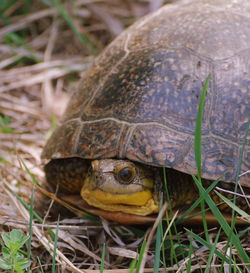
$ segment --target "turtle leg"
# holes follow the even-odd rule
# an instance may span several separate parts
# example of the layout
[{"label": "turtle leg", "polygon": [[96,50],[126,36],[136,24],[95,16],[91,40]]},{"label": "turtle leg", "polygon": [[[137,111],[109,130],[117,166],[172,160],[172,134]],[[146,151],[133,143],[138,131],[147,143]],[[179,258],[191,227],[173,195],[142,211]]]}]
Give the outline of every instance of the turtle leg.
[{"label": "turtle leg", "polygon": [[166,199],[162,197],[163,189],[163,184],[162,180],[163,182],[161,175],[161,169],[159,168],[155,168],[154,171],[154,182],[155,180],[154,187],[153,198],[155,202],[159,207],[161,198]]},{"label": "turtle leg", "polygon": [[47,183],[56,187],[59,186],[59,192],[79,193],[83,185],[83,183],[88,173],[88,169],[90,168],[90,161],[81,158],[73,157],[71,158],[53,159],[45,166],[44,171],[45,169],[46,179]]},{"label": "turtle leg", "polygon": [[198,197],[198,191],[192,178],[189,174],[186,174],[175,170],[173,169],[167,168],[165,169],[166,175],[166,184],[168,192],[168,197],[171,204],[170,204],[172,208],[180,208],[185,207],[193,203]]}]

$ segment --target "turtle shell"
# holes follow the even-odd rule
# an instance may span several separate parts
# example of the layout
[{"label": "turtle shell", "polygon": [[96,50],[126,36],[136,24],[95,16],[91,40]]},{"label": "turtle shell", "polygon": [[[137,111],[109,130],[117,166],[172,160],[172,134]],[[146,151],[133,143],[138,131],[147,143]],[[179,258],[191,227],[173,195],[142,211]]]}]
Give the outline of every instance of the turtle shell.
[{"label": "turtle shell", "polygon": [[250,111],[250,2],[243,0],[201,0],[197,1],[185,1],[181,4],[166,5],[157,11],[141,19],[116,38],[96,60],[91,69],[85,73],[77,91],[72,96],[63,118],[62,125],[57,128],[47,143],[42,155],[44,159],[79,157],[88,159],[111,158],[124,158],[154,166],[166,166],[187,173],[197,173],[194,154],[194,132],[199,99],[204,81],[210,74],[211,80],[208,89],[203,117],[202,138],[202,169],[203,177],[209,179],[219,179],[230,182],[235,181],[240,173],[239,181],[242,185],[250,186],[250,151],[250,136],[248,132]]}]

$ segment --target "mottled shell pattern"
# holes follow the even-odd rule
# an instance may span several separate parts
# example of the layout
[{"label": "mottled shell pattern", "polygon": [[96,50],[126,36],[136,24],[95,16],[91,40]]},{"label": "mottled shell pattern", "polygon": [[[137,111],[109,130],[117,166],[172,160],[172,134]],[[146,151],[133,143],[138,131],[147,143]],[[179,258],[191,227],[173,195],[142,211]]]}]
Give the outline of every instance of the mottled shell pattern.
[{"label": "mottled shell pattern", "polygon": [[62,125],[56,129],[46,146],[42,156],[45,159],[73,157],[77,156],[88,159],[109,158],[124,158],[154,166],[166,166],[187,173],[196,173],[196,166],[194,156],[194,131],[199,99],[204,81],[209,74],[211,78],[207,94],[204,112],[202,135],[202,170],[204,178],[215,179],[220,177],[224,181],[235,181],[239,172],[241,185],[250,186],[250,173],[243,174],[250,170],[250,134],[246,132],[250,113],[250,1],[242,0],[202,0],[192,1],[184,0],[179,3],[167,5],[138,21],[116,38],[97,59],[92,68],[86,72],[79,85],[78,91],[74,93],[64,115]]}]

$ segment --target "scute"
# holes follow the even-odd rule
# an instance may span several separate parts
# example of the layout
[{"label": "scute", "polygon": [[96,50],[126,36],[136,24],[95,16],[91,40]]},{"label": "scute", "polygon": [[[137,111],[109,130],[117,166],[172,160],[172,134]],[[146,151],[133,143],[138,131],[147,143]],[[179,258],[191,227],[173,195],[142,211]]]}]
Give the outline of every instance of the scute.
[{"label": "scute", "polygon": [[42,158],[47,159],[65,158],[68,157],[75,155],[75,145],[77,144],[79,131],[81,126],[81,124],[79,120],[70,120],[70,121],[63,123],[63,125],[57,128],[47,142],[42,154]]},{"label": "scute", "polygon": [[250,57],[250,50],[242,52],[233,57],[219,62],[214,62],[214,82],[215,86],[214,88],[215,98],[210,119],[212,133],[220,136],[226,139],[239,144],[246,142],[248,147],[250,144],[250,133],[246,137],[247,124],[250,114],[250,62],[246,60]]},{"label": "scute", "polygon": [[250,2],[243,0],[193,0],[167,5],[154,13],[143,18],[129,28],[113,41],[97,59],[94,65],[85,75],[79,85],[79,89],[73,96],[64,116],[63,123],[56,131],[46,146],[42,156],[46,159],[75,156],[92,159],[101,158],[126,158],[150,165],[171,167],[186,173],[196,173],[194,154],[194,134],[196,115],[202,86],[207,76],[211,75],[204,112],[202,136],[202,155],[203,177],[209,179],[220,179],[230,182],[238,179],[238,174],[242,174],[239,179],[241,185],[250,186],[250,135],[247,131],[250,109]]},{"label": "scute", "polygon": [[122,35],[116,38],[116,42],[112,47],[108,47],[99,57],[97,57],[95,62],[92,68],[86,71],[81,81],[79,82],[78,89],[72,96],[70,101],[64,114],[63,120],[65,121],[79,117],[90,100],[92,99],[99,88],[110,74],[110,68],[117,64],[126,54],[125,49],[119,45],[124,43],[126,39],[126,36]]},{"label": "scute", "polygon": [[96,158],[103,158],[107,157],[108,158],[117,157],[118,145],[119,138],[121,133],[121,124],[118,123],[111,120],[102,120],[96,122],[86,123],[82,125],[82,127],[77,144],[76,153],[82,157],[91,159]]},{"label": "scute", "polygon": [[[203,79],[210,73],[211,69],[210,62],[197,57],[186,49],[168,49],[153,48],[153,50],[144,50],[132,52],[116,67],[115,72],[111,73],[90,103],[86,107],[81,116],[82,120],[92,120],[113,117],[131,123],[135,123],[156,122],[180,131],[193,133],[193,129],[195,124],[198,101]],[[206,104],[207,112],[211,106],[212,92],[208,92]],[[205,113],[204,122],[205,127],[208,123],[208,118]]]},{"label": "scute", "polygon": [[158,166],[167,166],[172,168],[176,168],[183,160],[188,153],[192,148],[192,137],[186,134],[178,134],[174,131],[160,125],[152,124],[146,124],[144,125],[137,125],[133,131],[126,147],[126,157],[132,160],[141,162],[146,164]]},{"label": "scute", "polygon": [[133,27],[133,34],[128,45],[129,49],[134,50],[146,47],[151,47],[155,45],[162,47],[181,48],[183,47],[188,48],[198,55],[214,60],[220,60],[231,57],[236,53],[249,48],[249,37],[250,33],[249,24],[250,2],[243,0],[224,0],[220,1],[214,0],[196,0],[192,1],[181,1],[171,5],[166,5],[154,13],[138,21]]}]

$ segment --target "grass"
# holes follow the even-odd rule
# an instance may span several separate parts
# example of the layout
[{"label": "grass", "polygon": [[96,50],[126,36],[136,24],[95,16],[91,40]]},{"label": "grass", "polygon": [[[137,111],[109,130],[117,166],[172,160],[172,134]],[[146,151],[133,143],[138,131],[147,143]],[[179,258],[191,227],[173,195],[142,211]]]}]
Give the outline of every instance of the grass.
[{"label": "grass", "polygon": [[101,263],[100,266],[100,273],[103,273],[105,268],[105,263],[106,249],[106,245],[104,242],[102,249]]},{"label": "grass", "polygon": [[96,45],[93,44],[89,38],[81,33],[81,32],[74,23],[73,20],[65,8],[60,0],[54,0],[50,2],[49,0],[45,1],[55,6],[58,11],[58,12],[76,35],[83,45],[84,45],[89,49],[91,54],[95,55],[97,54],[97,50]]},{"label": "grass", "polygon": [[11,118],[7,116],[1,115],[0,116],[0,132],[3,133],[11,133],[13,132],[13,128],[12,128],[7,125],[11,122]]},{"label": "grass", "polygon": [[[247,272],[249,264],[249,228],[235,226],[235,221],[228,224],[209,195],[219,181],[215,181],[205,190],[201,182],[201,142],[202,117],[208,80],[204,86],[197,118],[195,147],[198,170],[198,176],[193,178],[201,195],[182,217],[178,218],[179,212],[168,210],[159,218],[156,226],[124,226],[101,220],[74,217],[66,218],[62,216],[55,222],[50,217],[53,206],[49,206],[33,189],[35,184],[42,184],[44,179],[39,155],[45,143],[47,132],[51,132],[60,118],[63,108],[76,85],[81,73],[89,67],[97,50],[102,50],[113,38],[112,26],[108,25],[108,19],[104,23],[83,2],[76,0],[70,10],[65,2],[59,0],[27,1],[12,1],[0,1],[0,15],[3,23],[0,27],[0,148],[1,152],[0,163],[0,196],[1,200],[0,223],[2,239],[2,246],[0,263],[6,272],[29,269],[33,272],[83,272],[89,273],[110,272],[116,273],[135,272],[212,272]],[[122,1],[108,1],[95,1],[91,4],[114,22],[117,21],[124,27],[136,19],[138,13],[148,7],[145,1],[129,1],[129,6]],[[183,221],[189,218],[188,214],[201,206],[203,218],[203,227],[183,227]],[[206,223],[205,212],[209,209],[214,213],[219,222],[219,227],[211,227]],[[218,194],[234,211],[249,221],[249,215],[237,207],[234,202]],[[43,208],[50,208],[43,220],[37,211],[38,205]],[[164,170],[164,183],[169,183]]]},{"label": "grass", "polygon": [[[209,75],[206,79],[202,89],[196,120],[195,134],[194,143],[194,151],[197,170],[197,179],[199,184],[202,185],[202,160],[201,155],[202,157],[202,122],[205,103],[205,101],[210,80],[211,80],[210,76]],[[205,237],[206,235],[206,240],[209,241],[208,232],[208,228],[206,219],[205,206],[205,202],[203,198],[202,197],[200,205],[202,214],[202,220],[204,229]]]},{"label": "grass", "polygon": [[58,240],[59,223],[60,222],[59,219],[60,219],[60,215],[59,213],[57,223],[55,236],[54,241],[53,255],[52,258],[52,273],[55,273],[56,271],[56,258],[57,254]]},{"label": "grass", "polygon": [[140,273],[141,265],[142,265],[143,257],[145,252],[147,241],[144,239],[139,251],[135,270],[136,273]]}]

